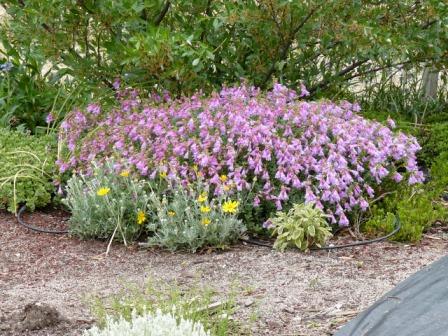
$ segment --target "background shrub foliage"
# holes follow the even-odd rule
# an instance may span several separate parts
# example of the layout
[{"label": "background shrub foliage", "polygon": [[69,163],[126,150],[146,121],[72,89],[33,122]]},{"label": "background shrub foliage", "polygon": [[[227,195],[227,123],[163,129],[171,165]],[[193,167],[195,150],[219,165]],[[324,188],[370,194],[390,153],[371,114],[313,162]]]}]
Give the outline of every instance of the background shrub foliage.
[{"label": "background shrub foliage", "polygon": [[245,78],[252,84],[264,88],[269,87],[274,76],[295,88],[304,79],[312,94],[322,90],[328,92],[340,90],[340,85],[356,78],[366,78],[380,71],[402,65],[410,68],[433,65],[440,69],[446,66],[448,7],[444,1],[435,0],[419,1],[364,1],[343,0],[281,1],[263,0],[259,1],[163,0],[94,0],[73,1],[69,0],[25,1],[6,0],[1,2],[13,20],[9,21],[3,33],[12,44],[24,49],[32,48],[34,52],[51,62],[59,72],[73,76],[77,80],[112,85],[111,76],[125,76],[129,82],[149,88],[160,86],[175,94],[190,93],[197,89],[208,90],[219,87],[224,83],[234,84]]},{"label": "background shrub foliage", "polygon": [[68,111],[77,105],[84,105],[84,100],[90,98],[93,92],[97,92],[96,97],[101,98],[108,93],[91,87],[84,83],[80,86],[78,81],[64,77],[64,72],[55,71],[44,55],[39,54],[33,47],[26,48],[21,44],[11,44],[5,33],[4,27],[0,27],[0,127],[7,128],[15,128],[20,127],[25,128],[35,134],[45,134],[50,122],[52,127],[58,125]]}]

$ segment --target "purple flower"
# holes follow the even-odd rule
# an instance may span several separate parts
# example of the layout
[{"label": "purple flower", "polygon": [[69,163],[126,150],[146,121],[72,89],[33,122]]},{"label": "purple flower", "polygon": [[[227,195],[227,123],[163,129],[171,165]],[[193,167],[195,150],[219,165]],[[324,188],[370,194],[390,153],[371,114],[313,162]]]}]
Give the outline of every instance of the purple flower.
[{"label": "purple flower", "polygon": [[60,141],[71,148],[70,157],[58,164],[61,170],[75,168],[82,172],[89,171],[92,158],[103,160],[112,156],[128,167],[133,167],[148,180],[157,178],[160,167],[166,170],[168,178],[175,176],[182,177],[184,185],[199,176],[221,193],[223,186],[219,177],[225,173],[234,189],[240,192],[256,191],[251,201],[256,206],[263,201],[272,201],[279,210],[290,201],[291,193],[303,195],[306,203],[314,203],[327,212],[332,221],[348,226],[347,215],[354,209],[367,210],[367,198],[373,198],[378,187],[389,174],[399,168],[403,168],[406,174],[390,174],[396,184],[409,175],[408,183],[420,183],[424,178],[417,165],[416,154],[420,147],[414,138],[401,133],[395,133],[379,123],[365,119],[358,113],[360,105],[347,102],[335,103],[329,101],[307,102],[299,100],[309,92],[302,85],[300,94],[276,83],[272,91],[263,95],[257,88],[246,86],[226,88],[208,98],[199,93],[195,96],[176,100],[165,94],[163,99],[171,99],[170,104],[151,103],[147,105],[139,99],[136,90],[127,89],[117,92],[117,108],[102,114],[100,104],[89,104],[85,111],[75,111],[69,114],[61,124]]},{"label": "purple flower", "polygon": [[94,115],[99,115],[101,111],[101,107],[97,104],[90,104],[88,105],[86,110]]},{"label": "purple flower", "polygon": [[388,117],[387,122],[388,126],[392,129],[395,129],[396,127],[395,121],[393,119],[389,118]]},{"label": "purple flower", "polygon": [[341,226],[345,227],[349,225],[349,222],[347,218],[344,213],[342,213],[339,218],[339,222],[340,226]]},{"label": "purple flower", "polygon": [[273,224],[271,220],[268,220],[264,222],[262,226],[263,226],[263,228],[267,229],[271,229],[275,227],[275,225]]},{"label": "purple flower", "polygon": [[55,119],[52,113],[51,113],[47,114],[47,115],[45,120],[47,124],[48,124],[52,123]]},{"label": "purple flower", "polygon": [[300,86],[301,91],[299,97],[303,97],[311,95],[310,94],[310,93],[306,88],[306,86],[302,83]]},{"label": "purple flower", "polygon": [[121,82],[119,78],[116,78],[112,85],[115,90],[118,90],[120,88],[121,84]]},{"label": "purple flower", "polygon": [[369,206],[368,202],[364,199],[363,198],[359,201],[361,202],[359,203],[361,208],[363,211],[367,210],[367,209]]},{"label": "purple flower", "polygon": [[397,172],[395,174],[394,172],[393,179],[394,181],[398,183],[402,181],[403,177],[402,175]]}]

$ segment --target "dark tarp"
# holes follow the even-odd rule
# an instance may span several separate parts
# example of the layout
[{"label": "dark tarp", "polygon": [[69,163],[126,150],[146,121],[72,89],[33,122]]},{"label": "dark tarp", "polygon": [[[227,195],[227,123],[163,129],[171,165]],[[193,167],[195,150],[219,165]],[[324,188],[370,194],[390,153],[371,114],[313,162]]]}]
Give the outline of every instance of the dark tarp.
[{"label": "dark tarp", "polygon": [[448,335],[448,256],[442,258],[409,277],[385,295],[370,307],[340,329],[334,336],[441,336]]}]

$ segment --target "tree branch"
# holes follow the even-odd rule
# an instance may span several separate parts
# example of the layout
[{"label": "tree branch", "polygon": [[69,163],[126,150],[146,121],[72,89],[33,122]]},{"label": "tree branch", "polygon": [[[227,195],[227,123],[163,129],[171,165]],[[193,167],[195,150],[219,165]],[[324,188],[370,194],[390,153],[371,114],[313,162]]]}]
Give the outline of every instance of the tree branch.
[{"label": "tree branch", "polygon": [[343,79],[346,81],[359,77],[373,73],[383,70],[392,68],[403,65],[408,64],[413,62],[411,60],[407,60],[407,61],[402,62],[388,65],[374,68],[363,72],[359,72]]},{"label": "tree branch", "polygon": [[163,19],[166,15],[171,5],[171,1],[169,0],[167,0],[164,6],[159,14],[156,18],[154,22],[155,25],[158,26],[159,26]]},{"label": "tree branch", "polygon": [[433,25],[434,24],[438,22],[438,20],[436,19],[429,21],[420,28],[425,29],[426,29]]},{"label": "tree branch", "polygon": [[[206,6],[205,12],[205,16],[210,17],[211,17],[212,12],[211,7],[212,0],[208,0]],[[206,33],[204,29],[201,33],[200,40],[200,41],[204,41],[206,36]]]},{"label": "tree branch", "polygon": [[312,9],[300,23],[291,33],[289,38],[283,46],[280,51],[279,56],[272,64],[268,71],[265,75],[259,86],[262,88],[264,88],[266,84],[275,72],[275,66],[278,61],[283,60],[287,58],[288,52],[295,38],[295,36],[315,13],[319,9],[320,5]]},{"label": "tree branch", "polygon": [[307,90],[310,92],[310,95],[314,94],[318,89],[326,88],[331,82],[331,80],[336,78],[341,77],[354,70],[363,64],[367,63],[370,59],[363,59],[352,63],[352,64],[343,69],[329,79],[324,80],[312,87]]},{"label": "tree branch", "polygon": [[[425,60],[408,60],[404,61],[383,66],[376,67],[362,72],[359,72],[343,78],[343,81],[348,81],[355,78],[370,74],[375,73],[382,70],[393,68],[400,66],[417,62],[422,62]],[[356,62],[349,66],[345,68],[331,78],[341,77],[356,69],[356,68],[370,60],[364,61],[365,62],[360,61]],[[320,83],[313,87],[308,90],[311,95],[319,89],[327,87],[332,81],[328,80]],[[358,63],[362,62],[361,64]]]}]

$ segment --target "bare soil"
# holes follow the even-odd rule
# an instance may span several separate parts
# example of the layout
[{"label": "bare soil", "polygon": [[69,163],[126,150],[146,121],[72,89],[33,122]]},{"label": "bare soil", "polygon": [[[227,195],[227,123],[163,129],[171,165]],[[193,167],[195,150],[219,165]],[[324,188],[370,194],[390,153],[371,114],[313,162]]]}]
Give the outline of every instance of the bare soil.
[{"label": "bare soil", "polygon": [[[98,241],[83,241],[64,235],[51,235],[32,232],[18,225],[14,216],[0,212],[0,335],[55,335],[79,335],[95,321],[89,309],[91,295],[106,297],[117,293],[130,283],[142,286],[148,281],[175,282],[185,287],[203,285],[209,286],[224,294],[237,287],[240,308],[234,318],[246,324],[251,335],[302,335],[311,336],[330,335],[347,321],[369,305],[403,279],[444,255],[447,250],[446,235],[441,228],[429,233],[419,245],[408,245],[386,242],[329,252],[322,251],[306,254],[295,251],[280,253],[264,247],[238,245],[225,252],[205,252],[200,254],[172,253],[155,249],[151,250],[114,245],[108,257],[103,256],[107,243]],[[28,319],[24,314],[24,308],[36,303],[55,308],[61,315],[61,322],[52,323],[40,330],[16,329]],[[25,217],[30,223],[53,228],[65,227],[66,214],[56,211],[34,213]],[[353,238],[342,234],[334,243],[346,242]]]}]

